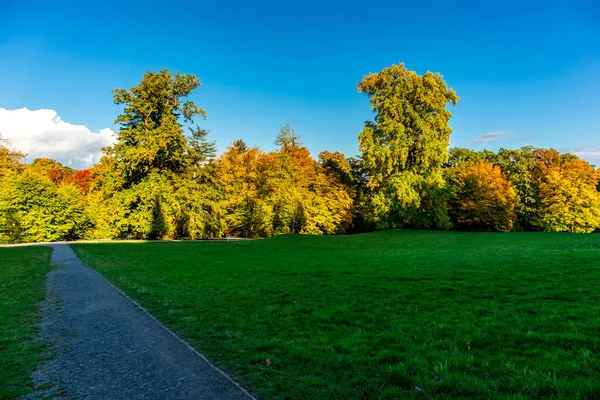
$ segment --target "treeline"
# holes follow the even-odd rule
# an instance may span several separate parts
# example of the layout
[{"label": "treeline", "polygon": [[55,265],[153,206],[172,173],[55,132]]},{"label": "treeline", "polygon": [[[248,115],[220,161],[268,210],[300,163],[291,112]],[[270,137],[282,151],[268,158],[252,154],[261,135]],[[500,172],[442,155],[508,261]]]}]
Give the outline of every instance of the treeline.
[{"label": "treeline", "polygon": [[194,121],[206,117],[205,111],[186,99],[201,83],[194,75],[173,74],[166,70],[146,73],[140,84],[128,90],[115,89],[114,102],[125,106],[116,121],[122,127],[116,134],[116,145],[104,149],[103,159],[89,170],[76,171],[50,159],[37,159],[29,165],[22,162],[25,155],[10,149],[7,143],[0,142],[0,242],[7,243],[105,238],[215,238],[232,235],[251,238],[287,233],[336,234],[395,228],[488,231],[534,230],[547,231],[592,232],[600,228],[599,174],[595,167],[573,155],[529,147],[495,152],[455,148],[448,150],[450,134],[448,103],[456,104],[459,98],[437,73],[419,75],[399,64],[363,78],[357,89],[369,97],[375,116],[359,133],[360,156],[349,158],[339,152],[322,151],[315,160],[291,126],[285,125],[274,139],[279,149],[268,153],[237,140],[218,156],[215,144]]}]

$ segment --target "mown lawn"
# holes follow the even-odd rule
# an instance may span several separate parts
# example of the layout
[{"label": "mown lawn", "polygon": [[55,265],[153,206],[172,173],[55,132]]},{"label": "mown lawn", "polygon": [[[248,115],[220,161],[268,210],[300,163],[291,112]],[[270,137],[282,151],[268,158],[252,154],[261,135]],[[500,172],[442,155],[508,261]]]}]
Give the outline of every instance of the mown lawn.
[{"label": "mown lawn", "polygon": [[44,284],[45,276],[51,269],[50,260],[52,249],[47,247],[21,247],[17,248],[0,248],[0,399],[11,399],[32,391],[31,373],[40,357],[43,345],[35,342],[37,331],[36,323],[40,317],[35,314],[40,302],[45,298],[45,288]]},{"label": "mown lawn", "polygon": [[498,398],[520,399],[545,398],[600,398],[600,235],[517,233],[504,234],[402,231],[389,231],[351,236],[318,237],[291,235],[256,241],[73,245],[80,257],[127,292],[251,390],[264,399],[283,398],[295,399]]}]

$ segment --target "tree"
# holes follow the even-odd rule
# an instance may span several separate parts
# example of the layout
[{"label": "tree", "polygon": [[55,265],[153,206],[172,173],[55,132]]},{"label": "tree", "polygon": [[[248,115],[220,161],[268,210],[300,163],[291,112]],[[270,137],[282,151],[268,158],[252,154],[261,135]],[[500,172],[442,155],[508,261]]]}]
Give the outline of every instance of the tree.
[{"label": "tree", "polygon": [[176,217],[176,236],[185,237],[192,239],[215,237],[222,237],[227,228],[223,204],[223,194],[222,189],[218,183],[218,170],[215,162],[211,162],[200,169],[200,175],[195,179],[182,179],[177,186],[175,197],[178,201],[180,206],[178,215]]},{"label": "tree", "polygon": [[488,160],[499,166],[515,191],[517,202],[515,209],[517,217],[514,229],[521,230],[535,230],[539,228],[540,211],[539,192],[539,182],[535,177],[536,163],[535,151],[530,145],[519,149],[511,150],[501,148],[494,157],[494,161]]},{"label": "tree", "polygon": [[582,160],[570,157],[570,161],[558,165],[548,166],[545,162],[546,169],[539,185],[539,192],[541,200],[541,219],[540,224],[544,230],[551,231],[584,232],[592,232],[600,227],[600,195],[597,190],[597,186],[599,179],[599,174],[590,164]]},{"label": "tree", "polygon": [[[177,173],[182,173],[187,165],[187,156],[190,149],[182,128],[181,123],[192,124],[195,116],[206,117],[206,112],[190,101],[183,101],[196,88],[200,87],[200,81],[196,76],[177,73],[173,74],[165,69],[157,73],[151,71],[146,73],[140,83],[128,90],[118,88],[113,91],[115,104],[125,104],[124,112],[117,117],[115,123],[120,124],[121,128],[117,133],[117,144],[105,150],[108,155],[115,158],[115,166],[121,177],[123,187],[127,188],[140,182],[153,171]],[[196,130],[197,135],[196,140],[203,138],[201,131]],[[194,155],[197,159],[199,149],[195,149]]]},{"label": "tree", "polygon": [[141,182],[126,189],[91,192],[89,196],[90,205],[95,209],[96,225],[94,236],[100,238],[118,238],[122,237],[140,239],[155,239],[172,238],[176,236],[176,222],[182,207],[176,196],[177,177],[169,177],[164,174],[153,172]]},{"label": "tree", "polygon": [[30,171],[25,171],[24,173],[14,178],[0,194],[0,226],[4,227],[0,232],[0,241],[11,242],[42,242],[62,240],[73,240],[85,237],[91,223],[90,219],[85,209],[85,205],[79,194],[79,190],[73,186],[67,185],[57,189],[48,178],[42,177]]},{"label": "tree", "polygon": [[344,232],[349,225],[352,217],[352,190],[342,182],[341,170],[350,171],[345,158],[341,153],[323,152],[324,161],[329,167],[324,167],[313,159],[308,149],[302,145],[293,128],[288,125],[282,128],[279,137],[280,148],[275,152],[263,153],[257,148],[249,148],[240,140],[234,142],[215,162],[214,185],[217,193],[221,193],[220,207],[227,222],[226,233],[241,235],[246,237],[267,236],[283,233],[331,234]]},{"label": "tree", "polygon": [[445,168],[455,167],[463,163],[468,162],[477,162],[486,158],[484,152],[476,151],[471,149],[458,147],[454,147],[449,150],[448,155],[449,155],[448,160],[444,165]]},{"label": "tree", "polygon": [[188,157],[190,166],[195,167],[202,167],[212,160],[213,160],[216,154],[216,142],[207,140],[208,131],[197,126],[193,128],[189,128],[190,136],[188,139],[190,147],[189,152],[189,157]]},{"label": "tree", "polygon": [[41,177],[47,178],[58,187],[71,176],[76,171],[68,166],[64,166],[59,162],[49,158],[36,158],[31,164],[27,165],[26,169],[31,172]]},{"label": "tree", "polygon": [[198,237],[203,234],[201,212],[202,203],[198,198],[201,184],[207,177],[203,170],[215,156],[215,144],[206,139],[208,132],[193,123],[196,117],[205,118],[207,113],[186,98],[201,85],[197,76],[170,72],[164,69],[159,72],[147,72],[140,83],[130,89],[117,89],[113,90],[115,103],[125,105],[124,111],[115,120],[120,125],[115,146],[104,149],[105,155],[91,171],[92,178],[88,197],[92,205],[97,208],[97,226],[94,236],[101,237],[169,238],[185,236]]},{"label": "tree", "polygon": [[161,202],[162,202],[160,194],[156,194],[154,201],[154,204],[152,210],[152,216],[149,235],[151,239],[162,239],[166,235],[168,231],[168,226],[164,214]]},{"label": "tree", "polygon": [[9,171],[16,171],[22,169],[22,160],[26,155],[26,154],[13,150],[8,147],[8,141],[2,138],[2,136],[0,133],[0,178]]},{"label": "tree", "polygon": [[448,88],[441,75],[427,71],[422,77],[413,71],[407,70],[402,63],[384,69],[378,73],[372,73],[364,77],[357,87],[358,91],[368,95],[375,117],[374,122],[368,120],[359,136],[359,143],[365,165],[370,171],[370,186],[377,187],[394,173],[408,171],[423,176],[437,173],[448,158],[449,137],[452,131],[448,124],[452,114],[445,108],[448,103],[456,104],[459,98],[453,90]]},{"label": "tree", "polygon": [[369,174],[365,167],[361,155],[355,157],[351,157],[347,159],[350,170],[350,180],[348,185],[354,195],[353,216],[351,224],[348,231],[352,233],[357,233],[371,231],[375,230],[376,227],[374,223],[375,218],[372,214],[373,209],[371,206],[371,201],[373,196],[372,189],[368,186],[369,178]]},{"label": "tree", "polygon": [[336,178],[341,183],[350,187],[352,181],[351,168],[348,160],[343,153],[338,152],[322,151],[318,156],[320,164],[328,175]]},{"label": "tree", "polygon": [[90,188],[92,181],[92,177],[91,172],[88,168],[84,170],[79,170],[75,172],[67,178],[67,182],[75,184],[80,190],[82,194],[87,194]]},{"label": "tree", "polygon": [[237,140],[236,140],[232,143],[231,148],[238,152],[238,153],[242,153],[248,150],[248,148],[246,144],[243,140],[239,139]]},{"label": "tree", "polygon": [[299,141],[299,137],[295,133],[295,128],[292,128],[289,123],[281,128],[280,132],[276,139],[274,143],[284,149],[292,148],[301,146],[302,143]]},{"label": "tree", "polygon": [[453,187],[454,194],[451,203],[451,215],[457,228],[464,230],[479,231],[511,231],[516,217],[514,210],[516,202],[516,197],[513,189],[510,184],[505,178],[500,168],[484,161],[473,163],[464,163],[448,172],[450,181]]},{"label": "tree", "polygon": [[555,168],[560,168],[564,163],[566,161],[560,153],[554,149],[550,149],[538,148],[533,150],[533,157],[535,164],[533,170],[533,174],[536,180],[540,182],[542,181],[549,171]]},{"label": "tree", "polygon": [[282,128],[277,141],[280,145],[279,151],[273,154],[274,160],[274,179],[272,184],[275,188],[270,201],[277,203],[278,220],[284,221],[284,231],[317,234],[331,234],[344,232],[350,224],[352,217],[353,194],[351,189],[341,180],[349,178],[349,166],[342,153],[321,152],[322,163],[316,162],[312,157],[309,150],[303,146],[295,132],[288,124]]},{"label": "tree", "polygon": [[465,148],[451,148],[449,154],[449,160],[444,167],[449,168],[459,166],[465,163],[473,163],[484,161],[499,166],[515,191],[517,202],[515,209],[517,217],[513,230],[533,230],[538,229],[539,215],[539,196],[538,181],[535,175],[537,166],[536,159],[538,150],[530,146],[526,146],[515,150],[502,148],[496,153],[487,150],[477,151]]},{"label": "tree", "polygon": [[233,143],[224,154],[220,156],[217,162],[217,183],[222,194],[221,206],[226,212],[225,218],[227,226],[227,233],[239,235],[245,237],[267,236],[269,228],[267,206],[263,200],[269,191],[267,176],[269,169],[269,158],[257,148],[247,148],[243,141],[239,140]]},{"label": "tree", "polygon": [[[374,121],[367,121],[358,138],[364,167],[368,173],[369,179],[368,185],[372,192],[368,214],[371,221],[381,228],[391,228],[409,226],[415,221],[433,227],[438,224],[430,218],[430,222],[423,221],[431,215],[422,201],[423,190],[437,190],[443,186],[441,168],[448,159],[449,138],[452,130],[448,125],[451,114],[446,108],[447,103],[456,104],[459,98],[453,90],[448,88],[441,75],[429,72],[421,76],[415,72],[407,70],[402,63],[384,69],[378,73],[372,73],[364,77],[357,87],[358,91],[368,95],[375,116]],[[444,222],[439,228],[448,228]],[[428,202],[431,206],[439,202]]]}]

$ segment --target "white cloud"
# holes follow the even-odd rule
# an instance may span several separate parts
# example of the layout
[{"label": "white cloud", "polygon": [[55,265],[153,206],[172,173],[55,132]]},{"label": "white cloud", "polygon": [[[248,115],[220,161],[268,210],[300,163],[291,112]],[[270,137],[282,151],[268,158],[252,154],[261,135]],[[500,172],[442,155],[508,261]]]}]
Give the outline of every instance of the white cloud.
[{"label": "white cloud", "polygon": [[597,166],[600,166],[600,143],[596,143],[598,144],[594,144],[573,148],[561,149],[561,152],[566,152],[571,153]]},{"label": "white cloud", "polygon": [[511,131],[500,130],[502,131],[489,132],[481,134],[475,137],[470,139],[470,142],[475,143],[486,143],[500,141],[504,139],[510,135]]},{"label": "white cloud", "polygon": [[54,110],[45,109],[35,110],[22,109],[8,110],[0,107],[0,133],[4,139],[8,139],[11,148],[27,153],[27,161],[32,161],[36,158],[45,157],[51,158],[76,169],[87,168],[99,161],[102,154],[101,148],[115,143],[112,130],[106,128],[97,133],[92,131],[83,125],[76,125],[63,121]]}]

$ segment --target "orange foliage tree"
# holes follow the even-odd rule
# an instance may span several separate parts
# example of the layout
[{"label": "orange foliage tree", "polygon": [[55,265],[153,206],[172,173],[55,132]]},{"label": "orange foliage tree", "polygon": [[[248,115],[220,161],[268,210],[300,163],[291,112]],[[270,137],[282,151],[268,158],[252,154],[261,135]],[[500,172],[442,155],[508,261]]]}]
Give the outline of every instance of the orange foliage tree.
[{"label": "orange foliage tree", "polygon": [[88,168],[84,170],[79,170],[70,175],[67,179],[67,182],[75,184],[80,190],[84,194],[88,192],[92,181],[92,177],[91,172]]},{"label": "orange foliage tree", "polygon": [[500,168],[484,161],[480,161],[476,163],[465,163],[451,169],[448,173],[453,192],[453,197],[451,201],[450,213],[457,229],[481,231],[511,231],[516,218],[515,208],[516,202],[516,195],[510,184],[505,178]]}]

